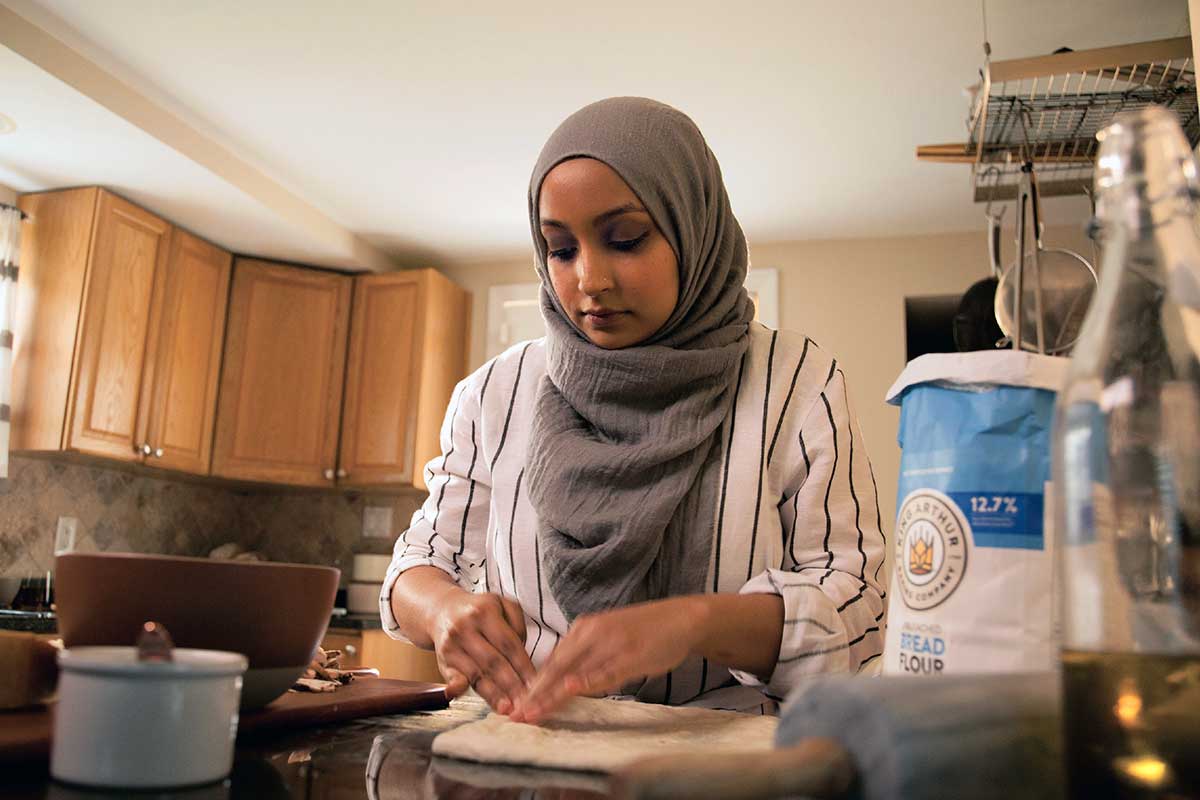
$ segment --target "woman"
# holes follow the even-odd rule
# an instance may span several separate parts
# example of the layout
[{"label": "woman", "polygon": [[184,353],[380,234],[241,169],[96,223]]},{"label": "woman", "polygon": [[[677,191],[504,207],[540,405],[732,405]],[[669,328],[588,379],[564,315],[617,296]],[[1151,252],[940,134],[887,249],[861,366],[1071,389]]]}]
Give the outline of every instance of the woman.
[{"label": "woman", "polygon": [[528,200],[547,337],[513,347],[457,385],[441,432],[443,455],[427,465],[430,496],[399,539],[380,601],[384,627],[392,635],[435,650],[452,697],[472,686],[499,713],[536,724],[575,694],[623,693],[659,703],[768,708],[808,673],[859,671],[882,652],[885,594],[878,580],[884,549],[874,480],[837,363],[805,337],[759,326],[743,286],[748,260],[745,238],[731,211],[717,162],[691,119],[673,108],[643,98],[612,98],[585,107],[567,119],[548,140],[533,172]]}]

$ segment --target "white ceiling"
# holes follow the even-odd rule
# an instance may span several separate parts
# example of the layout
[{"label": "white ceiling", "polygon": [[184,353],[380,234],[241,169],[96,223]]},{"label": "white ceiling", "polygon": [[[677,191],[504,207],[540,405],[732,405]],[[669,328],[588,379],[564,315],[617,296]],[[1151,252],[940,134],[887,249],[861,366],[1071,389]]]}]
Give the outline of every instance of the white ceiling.
[{"label": "white ceiling", "polygon": [[[0,0],[117,74],[353,232],[407,265],[504,257],[528,253],[525,193],[529,172],[544,139],[564,116],[589,101],[620,93],[652,96],[682,108],[696,120],[722,163],[732,202],[752,242],[982,229],[982,211],[969,201],[966,167],[916,163],[916,144],[962,141],[967,104],[962,89],[977,79],[982,35],[980,3],[963,0],[821,2],[607,2],[602,4],[461,2],[449,4],[363,0],[348,4],[290,0],[159,0]],[[20,191],[93,183],[106,184],[193,230],[239,252],[347,266],[347,252],[313,238],[248,195],[1,46],[0,111],[16,121],[17,132],[0,138],[0,181]],[[988,0],[988,24],[994,59],[1044,54],[1064,45],[1079,49],[1188,34],[1187,0]],[[1061,201],[1048,210],[1049,222],[1079,214],[1079,205]]]}]

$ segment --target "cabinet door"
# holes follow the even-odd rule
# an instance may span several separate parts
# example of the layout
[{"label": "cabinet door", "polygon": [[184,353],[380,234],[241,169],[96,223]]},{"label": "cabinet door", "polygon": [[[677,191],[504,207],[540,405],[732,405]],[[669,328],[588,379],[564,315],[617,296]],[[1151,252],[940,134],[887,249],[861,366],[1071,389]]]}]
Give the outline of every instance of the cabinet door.
[{"label": "cabinet door", "polygon": [[239,258],[234,269],[223,369],[218,397],[217,425],[212,474],[232,478],[313,486],[331,486],[334,479],[352,279],[348,276]]},{"label": "cabinet door", "polygon": [[149,383],[152,360],[147,358],[147,338],[155,277],[165,261],[170,226],[162,220],[107,192],[101,192],[97,209],[73,370],[66,448],[126,460],[140,460],[144,420],[139,420],[139,399],[143,382]]},{"label": "cabinet door", "polygon": [[148,421],[146,441],[151,451],[145,462],[155,466],[202,474],[209,472],[216,404],[232,260],[230,254],[177,228],[172,233],[167,263],[161,280],[162,290],[152,315],[151,332],[157,336],[153,382],[142,393],[143,413]]},{"label": "cabinet door", "polygon": [[417,387],[416,360],[416,336],[420,311],[421,273],[393,273],[356,277],[339,460],[339,482],[350,487],[412,482]]}]

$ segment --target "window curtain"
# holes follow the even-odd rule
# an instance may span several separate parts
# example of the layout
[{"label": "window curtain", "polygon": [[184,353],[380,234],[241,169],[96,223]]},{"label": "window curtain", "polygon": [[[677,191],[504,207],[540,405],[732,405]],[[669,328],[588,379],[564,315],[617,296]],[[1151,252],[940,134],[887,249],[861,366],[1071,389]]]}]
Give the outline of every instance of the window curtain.
[{"label": "window curtain", "polygon": [[16,305],[16,293],[21,226],[23,215],[18,209],[0,203],[0,478],[7,478],[9,474],[9,454],[14,321]]}]

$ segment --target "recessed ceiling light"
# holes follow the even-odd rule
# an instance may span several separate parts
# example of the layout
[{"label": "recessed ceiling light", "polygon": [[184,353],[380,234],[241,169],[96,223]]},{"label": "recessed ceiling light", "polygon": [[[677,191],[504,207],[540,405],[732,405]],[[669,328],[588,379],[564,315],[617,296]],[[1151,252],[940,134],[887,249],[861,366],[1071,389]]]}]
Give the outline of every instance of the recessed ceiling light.
[{"label": "recessed ceiling light", "polygon": [[16,129],[16,123],[9,117],[0,112],[0,135],[8,134],[14,132]]}]

